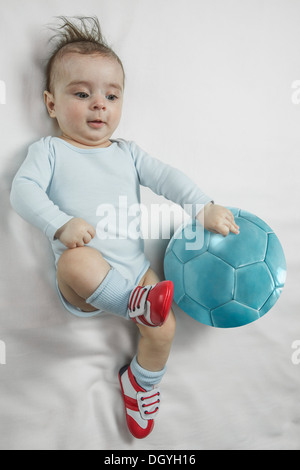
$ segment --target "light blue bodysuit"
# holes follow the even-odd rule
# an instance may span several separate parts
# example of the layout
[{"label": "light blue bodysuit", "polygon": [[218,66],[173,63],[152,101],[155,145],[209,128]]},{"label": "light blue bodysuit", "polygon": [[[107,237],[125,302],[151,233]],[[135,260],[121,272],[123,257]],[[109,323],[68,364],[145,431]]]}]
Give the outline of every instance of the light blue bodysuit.
[{"label": "light blue bodysuit", "polygon": [[[99,251],[111,266],[117,269],[127,279],[131,280],[133,285],[137,285],[150,266],[144,252],[144,242],[142,237],[132,236],[128,228],[130,216],[129,209],[140,204],[140,185],[148,187],[158,194],[190,211],[190,215],[196,215],[194,208],[198,205],[205,205],[212,199],[205,194],[182,172],[153,158],[134,143],[119,139],[111,141],[111,145],[105,148],[91,149],[78,148],[57,137],[46,137],[32,144],[29,148],[27,156],[13,180],[11,195],[11,203],[16,212],[27,221],[42,230],[49,239],[54,253],[56,266],[60,256],[67,248],[58,240],[54,238],[56,231],[74,217],[82,218],[97,230],[97,234],[89,245]],[[109,232],[101,234],[101,215],[103,217],[103,209],[114,207],[117,224],[102,228]],[[60,297],[66,307],[74,313],[72,308]],[[126,200],[126,205],[120,204]]]}]

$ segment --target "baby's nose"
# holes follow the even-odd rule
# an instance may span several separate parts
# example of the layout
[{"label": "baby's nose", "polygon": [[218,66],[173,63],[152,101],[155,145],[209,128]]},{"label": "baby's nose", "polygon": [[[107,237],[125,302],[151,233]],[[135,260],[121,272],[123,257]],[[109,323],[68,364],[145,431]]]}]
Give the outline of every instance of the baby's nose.
[{"label": "baby's nose", "polygon": [[94,101],[92,105],[93,109],[105,109],[105,98],[102,96],[97,96]]}]

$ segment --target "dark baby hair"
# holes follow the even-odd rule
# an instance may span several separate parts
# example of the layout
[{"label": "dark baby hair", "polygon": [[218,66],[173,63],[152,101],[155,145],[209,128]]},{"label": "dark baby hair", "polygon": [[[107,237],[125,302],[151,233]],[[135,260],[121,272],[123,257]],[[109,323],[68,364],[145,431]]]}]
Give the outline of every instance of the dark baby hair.
[{"label": "dark baby hair", "polygon": [[62,25],[58,27],[50,27],[57,33],[50,39],[55,41],[55,46],[49,59],[46,66],[46,80],[45,87],[47,91],[52,92],[53,88],[54,65],[58,59],[62,58],[64,54],[72,52],[83,54],[98,54],[115,59],[120,64],[125,78],[125,75],[123,65],[118,56],[106,42],[102,34],[100,25],[97,17],[76,17],[68,18],[64,16],[59,16],[58,19],[62,21]]}]

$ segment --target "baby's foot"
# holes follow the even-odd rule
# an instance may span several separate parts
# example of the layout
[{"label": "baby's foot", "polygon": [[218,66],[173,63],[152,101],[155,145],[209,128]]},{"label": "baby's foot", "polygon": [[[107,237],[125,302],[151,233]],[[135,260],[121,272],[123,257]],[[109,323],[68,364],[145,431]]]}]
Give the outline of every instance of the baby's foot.
[{"label": "baby's foot", "polygon": [[154,420],[158,413],[160,404],[160,389],[155,385],[149,392],[140,387],[132,373],[130,366],[124,366],[119,373],[119,377],[125,408],[126,417],[128,428],[132,435],[137,438],[140,439],[147,437],[153,429],[154,425]]},{"label": "baby's foot", "polygon": [[132,292],[130,296],[128,312],[129,316],[134,322],[151,327],[155,327],[163,325],[169,314],[173,300],[174,286],[171,281],[163,281],[153,286],[137,286]]}]

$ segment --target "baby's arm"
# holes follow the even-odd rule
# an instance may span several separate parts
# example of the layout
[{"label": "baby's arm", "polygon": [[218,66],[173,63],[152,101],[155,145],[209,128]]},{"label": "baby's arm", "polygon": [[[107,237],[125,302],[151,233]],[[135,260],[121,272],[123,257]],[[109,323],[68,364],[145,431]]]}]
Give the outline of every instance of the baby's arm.
[{"label": "baby's arm", "polygon": [[204,226],[207,230],[221,234],[225,236],[232,232],[236,234],[239,233],[239,228],[235,223],[233,215],[230,210],[222,206],[213,204],[212,199],[207,195],[188,177],[182,172],[151,157],[133,142],[131,144],[131,150],[139,176],[141,184],[149,187],[157,194],[163,195],[168,199],[182,206],[192,217],[196,217]]},{"label": "baby's arm", "polygon": [[44,232],[47,237],[52,241],[57,238],[69,248],[77,246],[82,246],[90,241],[93,237],[95,233],[93,227],[83,220],[76,218],[64,212],[48,197],[47,192],[52,176],[53,163],[47,139],[42,139],[30,146],[27,156],[13,180],[10,198],[12,206],[21,217]]}]

